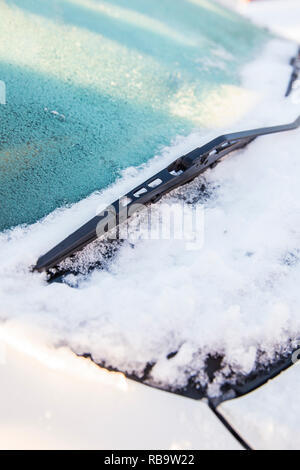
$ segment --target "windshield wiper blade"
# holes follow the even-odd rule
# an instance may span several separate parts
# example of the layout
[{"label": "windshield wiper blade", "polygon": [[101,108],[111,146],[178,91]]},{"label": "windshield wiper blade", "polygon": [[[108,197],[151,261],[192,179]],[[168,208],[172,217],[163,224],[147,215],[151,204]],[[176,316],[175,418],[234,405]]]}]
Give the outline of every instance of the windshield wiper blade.
[{"label": "windshield wiper blade", "polygon": [[49,270],[56,267],[61,261],[77,252],[98,238],[100,234],[107,234],[129,218],[143,206],[157,201],[164,195],[176,188],[189,182],[209,168],[213,166],[224,156],[235,150],[241,149],[260,136],[292,130],[300,127],[300,116],[291,124],[263,128],[223,135],[177,159],[169,165],[113,203],[107,208],[38,259],[37,264],[33,269],[40,272]]},{"label": "windshield wiper blade", "polygon": [[291,93],[293,89],[294,84],[298,79],[300,75],[300,45],[296,56],[295,57],[291,59],[290,63],[293,68],[293,69],[288,86],[285,96],[288,97]]}]

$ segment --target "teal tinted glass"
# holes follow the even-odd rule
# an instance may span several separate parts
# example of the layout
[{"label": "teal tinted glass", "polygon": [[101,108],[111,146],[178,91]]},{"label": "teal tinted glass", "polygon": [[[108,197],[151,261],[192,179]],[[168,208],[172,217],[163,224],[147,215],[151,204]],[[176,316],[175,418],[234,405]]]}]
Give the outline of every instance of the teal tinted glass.
[{"label": "teal tinted glass", "polygon": [[240,17],[209,0],[7,0],[0,3],[0,80],[6,84],[6,105],[0,103],[0,230],[22,223],[32,223],[61,205],[75,202],[114,181],[122,169],[145,162],[178,134],[187,135],[193,128],[214,127],[214,114],[212,109],[230,88],[239,83],[239,68],[252,58],[260,45],[266,40],[267,34]]}]

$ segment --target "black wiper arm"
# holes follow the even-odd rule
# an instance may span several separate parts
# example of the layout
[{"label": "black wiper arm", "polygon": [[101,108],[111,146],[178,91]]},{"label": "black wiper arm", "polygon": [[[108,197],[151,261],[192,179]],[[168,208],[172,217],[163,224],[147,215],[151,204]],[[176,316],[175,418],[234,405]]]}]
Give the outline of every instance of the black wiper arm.
[{"label": "black wiper arm", "polygon": [[290,63],[293,68],[293,69],[288,86],[285,96],[287,97],[291,94],[293,87],[294,83],[296,82],[300,75],[300,45],[296,56],[293,58],[292,58]]},{"label": "black wiper arm", "polygon": [[[44,255],[39,258],[33,270],[46,271],[56,266],[62,261],[98,238],[99,233],[108,233],[120,223],[125,221],[143,205],[153,203],[172,190],[189,182],[215,164],[223,157],[233,151],[244,147],[259,136],[292,130],[300,127],[300,115],[297,120],[290,124],[252,130],[223,135],[177,159],[165,168],[138,186],[116,201],[100,214],[96,216]],[[125,202],[126,214],[125,219],[122,208]],[[119,219],[122,211],[122,220]]]}]

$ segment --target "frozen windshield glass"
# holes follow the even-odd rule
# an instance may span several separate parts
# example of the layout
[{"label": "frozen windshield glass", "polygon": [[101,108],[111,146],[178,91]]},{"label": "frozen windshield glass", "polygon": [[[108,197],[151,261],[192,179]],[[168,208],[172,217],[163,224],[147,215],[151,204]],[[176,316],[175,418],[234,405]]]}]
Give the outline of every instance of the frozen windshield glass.
[{"label": "frozen windshield glass", "polygon": [[267,35],[238,16],[208,0],[105,0],[42,0],[7,0],[0,5],[1,26],[0,31],[0,80],[6,84],[6,105],[0,105],[1,131],[0,164],[0,230],[22,223],[31,223],[64,204],[75,202],[113,182],[123,168],[145,162],[178,134],[186,135],[194,128],[215,127],[213,109],[225,96],[230,103],[230,89],[239,83],[239,67],[250,59]]}]

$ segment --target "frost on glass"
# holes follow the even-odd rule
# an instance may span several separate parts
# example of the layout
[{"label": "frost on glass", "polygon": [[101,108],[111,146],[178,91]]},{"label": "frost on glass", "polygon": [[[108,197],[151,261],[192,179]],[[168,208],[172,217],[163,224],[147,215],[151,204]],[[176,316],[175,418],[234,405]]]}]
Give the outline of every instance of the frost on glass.
[{"label": "frost on glass", "polygon": [[250,61],[268,35],[239,16],[210,1],[160,0],[108,0],[104,1],[80,0],[69,2],[11,0],[0,4],[0,17],[7,18],[0,31],[0,51],[1,79],[9,86],[10,94],[6,106],[0,106],[1,133],[3,137],[0,153],[0,205],[1,209],[0,230],[22,223],[32,223],[59,207],[78,201],[95,191],[108,186],[116,180],[122,170],[146,162],[168,145],[179,135],[187,135],[194,129],[216,128],[232,109],[243,109],[244,96],[239,77],[241,66]]},{"label": "frost on glass", "polygon": [[6,103],[6,87],[5,82],[4,82],[0,80],[0,103],[1,105],[5,105]]}]

